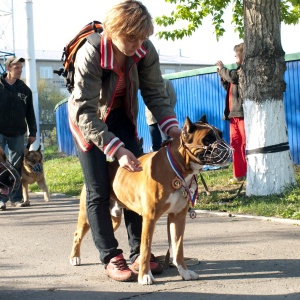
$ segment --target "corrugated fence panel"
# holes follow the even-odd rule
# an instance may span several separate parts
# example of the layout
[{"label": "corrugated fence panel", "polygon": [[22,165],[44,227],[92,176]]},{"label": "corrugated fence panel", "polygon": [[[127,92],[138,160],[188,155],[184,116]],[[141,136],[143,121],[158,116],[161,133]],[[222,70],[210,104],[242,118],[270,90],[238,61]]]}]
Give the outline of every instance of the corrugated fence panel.
[{"label": "corrugated fence panel", "polygon": [[[219,128],[223,133],[225,140],[229,143],[229,122],[222,120],[225,95],[225,91],[221,85],[219,77],[216,73],[214,74],[207,74],[200,76],[194,76],[171,80],[177,95],[177,102],[175,108],[175,112],[181,129],[187,117],[194,122],[198,121],[202,115],[206,114],[209,123]],[[149,152],[151,147],[151,140],[148,127],[145,118],[145,106],[139,93],[139,107],[138,128],[139,136],[143,138],[143,146],[144,152]]]},{"label": "corrugated fence panel", "polygon": [[284,78],[287,85],[286,90],[284,94],[284,104],[286,116],[286,119],[288,130],[289,143],[292,157],[295,164],[300,164],[300,61],[292,61],[287,64],[287,69]]},{"label": "corrugated fence panel", "polygon": [[71,155],[76,156],[77,154],[76,148],[74,144],[68,121],[67,100],[64,100],[56,109],[56,121],[57,141],[58,147],[59,151],[60,151],[67,154],[67,155]]},{"label": "corrugated fence panel", "polygon": [[[189,117],[193,122],[198,121],[203,114],[206,114],[208,122],[220,129],[223,133],[224,139],[229,143],[229,122],[222,120],[224,107],[225,91],[221,85],[219,77],[216,72],[210,71],[214,68],[206,68],[208,72],[201,70],[201,74],[197,74],[197,70],[195,70],[196,75],[191,74],[194,72],[183,72],[179,77],[178,73],[171,75],[177,75],[171,79],[177,94],[177,101],[175,110],[179,123],[180,127],[182,127],[186,118]],[[291,61],[287,61],[287,69],[285,73],[285,80],[287,84],[286,92],[284,94],[284,102],[288,132],[289,142],[291,150],[292,159],[295,164],[300,164],[300,61],[297,56],[297,60]],[[76,151],[69,128],[67,112],[67,102],[62,102],[56,109],[57,137],[58,146],[59,150],[69,155],[76,155]],[[149,152],[151,147],[151,143],[149,131],[145,117],[145,105],[139,93],[138,135],[143,138],[143,146],[144,152]]]}]

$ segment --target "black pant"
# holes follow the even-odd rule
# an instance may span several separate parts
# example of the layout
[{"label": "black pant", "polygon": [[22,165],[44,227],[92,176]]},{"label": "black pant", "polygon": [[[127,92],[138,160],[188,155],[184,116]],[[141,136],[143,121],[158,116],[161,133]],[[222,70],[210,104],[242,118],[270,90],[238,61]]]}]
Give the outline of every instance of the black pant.
[{"label": "black pant", "polygon": [[[87,214],[92,233],[92,236],[96,247],[100,253],[100,261],[106,264],[114,257],[123,252],[118,247],[118,242],[115,238],[109,211],[110,187],[108,168],[106,157],[98,147],[94,146],[87,152],[83,152],[77,146],[79,160],[80,160],[86,186],[86,198]],[[112,111],[106,121],[109,131],[113,132],[120,140],[124,142],[126,148],[132,152],[137,157],[141,155],[141,149],[138,143],[134,127],[126,116],[123,107]],[[141,235],[142,227],[142,217],[134,212],[124,209],[124,217],[127,230],[129,246],[131,251],[129,259],[133,262],[138,255],[140,250]]]},{"label": "black pant", "polygon": [[157,123],[154,124],[150,125],[149,124],[149,128],[152,144],[152,151],[157,151],[161,148],[162,140],[161,133],[160,131]]}]

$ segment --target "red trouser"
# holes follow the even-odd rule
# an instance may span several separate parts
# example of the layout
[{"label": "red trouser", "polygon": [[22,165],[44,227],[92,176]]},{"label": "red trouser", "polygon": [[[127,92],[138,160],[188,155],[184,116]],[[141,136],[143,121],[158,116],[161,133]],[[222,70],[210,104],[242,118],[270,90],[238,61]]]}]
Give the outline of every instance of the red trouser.
[{"label": "red trouser", "polygon": [[236,177],[241,177],[246,176],[247,170],[247,165],[245,149],[246,147],[246,140],[244,124],[244,118],[238,117],[232,117],[234,118],[230,118],[230,146],[234,149],[233,154],[233,176]]}]

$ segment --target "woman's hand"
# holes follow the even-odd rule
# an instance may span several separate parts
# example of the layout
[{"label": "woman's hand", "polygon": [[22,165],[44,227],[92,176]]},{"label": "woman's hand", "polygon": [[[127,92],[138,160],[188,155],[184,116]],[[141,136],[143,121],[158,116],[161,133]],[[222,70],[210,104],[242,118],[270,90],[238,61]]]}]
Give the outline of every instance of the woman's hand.
[{"label": "woman's hand", "polygon": [[216,66],[219,67],[217,69],[217,73],[219,73],[220,69],[222,69],[224,66],[223,62],[220,60],[216,62]]},{"label": "woman's hand", "polygon": [[140,167],[140,162],[133,154],[133,153],[123,147],[120,147],[117,151],[115,155],[119,163],[120,167],[121,167],[131,172],[138,172],[143,170],[141,166]]},{"label": "woman's hand", "polygon": [[171,127],[168,131],[167,135],[171,137],[172,138],[180,137],[181,133],[181,130],[177,127]]}]

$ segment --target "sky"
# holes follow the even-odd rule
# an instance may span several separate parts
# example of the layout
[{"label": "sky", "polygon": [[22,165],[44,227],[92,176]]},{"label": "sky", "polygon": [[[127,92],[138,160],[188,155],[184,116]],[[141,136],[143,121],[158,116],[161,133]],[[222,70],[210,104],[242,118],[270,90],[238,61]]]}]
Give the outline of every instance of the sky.
[{"label": "sky", "polygon": [[[32,2],[34,31],[34,44],[36,50],[49,50],[62,52],[64,46],[84,25],[93,20],[103,20],[106,11],[119,0],[48,0],[27,0]],[[154,35],[150,38],[161,54],[171,56],[178,56],[180,49],[183,56],[195,58],[204,63],[214,63],[218,60],[222,60],[225,63],[235,63],[233,46],[241,42],[237,33],[235,33],[230,20],[232,11],[228,8],[224,19],[226,32],[222,38],[217,42],[214,31],[209,19],[205,20],[202,27],[195,32],[192,37],[187,38],[174,42],[170,41],[160,40]],[[26,31],[27,23],[26,19],[25,0],[0,0],[0,11],[7,10],[13,2],[14,32],[15,50],[25,49],[26,45]],[[295,26],[290,26],[282,25],[281,34],[283,48],[286,54],[300,52],[299,44],[295,43],[295,37],[299,36],[300,28],[299,24]],[[172,11],[172,5],[162,0],[142,0],[149,10],[153,18],[166,14]],[[4,45],[13,49],[11,23],[9,24],[10,15],[6,17],[2,17],[2,25],[0,39],[0,50],[3,50]],[[155,24],[155,29],[157,33],[161,28]]]}]

